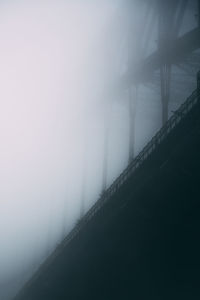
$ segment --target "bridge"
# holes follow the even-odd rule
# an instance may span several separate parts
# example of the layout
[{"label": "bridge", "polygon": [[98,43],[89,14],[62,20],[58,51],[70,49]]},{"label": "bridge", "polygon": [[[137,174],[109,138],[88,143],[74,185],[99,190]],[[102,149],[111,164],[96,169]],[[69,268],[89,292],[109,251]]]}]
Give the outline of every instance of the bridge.
[{"label": "bridge", "polygon": [[198,87],[180,107],[115,181],[102,195],[92,208],[80,219],[74,228],[21,291],[15,299],[19,300],[66,299],[185,299],[198,299],[200,295],[199,281],[200,277],[200,244],[199,240],[200,220],[200,204],[199,177],[200,161],[199,157],[200,145],[200,72],[198,82]]},{"label": "bridge", "polygon": [[[200,243],[199,239],[200,227],[200,192],[199,188],[200,150],[200,0],[157,0],[147,1],[128,0],[120,5],[119,21],[111,21],[106,45],[102,46],[108,60],[103,62],[104,70],[114,72],[114,80],[106,77],[103,87],[98,97],[106,107],[102,117],[102,169],[100,196],[92,206],[87,205],[87,190],[91,190],[86,177],[87,159],[83,158],[83,177],[81,190],[79,218],[70,232],[66,231],[66,215],[63,216],[62,239],[49,255],[50,246],[37,260],[42,264],[37,268],[30,266],[21,269],[22,280],[18,283],[15,277],[13,290],[9,295],[9,290],[12,285],[12,278],[8,282],[2,297],[6,300],[19,290],[14,300],[62,300],[66,299],[73,300],[85,299],[104,300],[118,299],[155,300],[200,299]],[[127,125],[128,145],[127,166],[111,184],[108,176],[111,168],[109,164],[110,123],[112,122],[112,109],[117,102],[128,111]],[[138,127],[142,125],[144,120],[138,120],[139,111],[138,106],[145,99],[143,107],[156,105],[152,99],[158,95],[160,102],[160,128],[151,138],[141,151],[137,151]],[[138,16],[134,15],[135,7],[138,7]],[[0,298],[3,284],[0,282]],[[44,243],[49,245],[48,236]],[[120,27],[127,18],[127,24]],[[93,145],[83,145],[84,149]],[[120,24],[120,17],[124,20]],[[152,91],[156,92],[151,96]]]}]

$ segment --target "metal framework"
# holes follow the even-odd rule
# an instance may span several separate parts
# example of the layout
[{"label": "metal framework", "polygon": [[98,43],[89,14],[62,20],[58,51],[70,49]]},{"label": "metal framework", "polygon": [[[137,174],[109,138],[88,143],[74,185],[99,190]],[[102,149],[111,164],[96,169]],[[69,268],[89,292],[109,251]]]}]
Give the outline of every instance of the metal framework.
[{"label": "metal framework", "polygon": [[[127,70],[113,88],[116,91],[127,90],[128,94],[129,126],[129,162],[135,157],[135,135],[136,105],[139,100],[139,86],[148,82],[152,79],[155,71],[159,69],[160,83],[159,82],[162,110],[161,114],[162,118],[162,124],[165,124],[168,119],[168,107],[170,99],[171,81],[172,66],[177,65],[181,67],[181,62],[186,62],[188,66],[187,60],[195,50],[200,49],[200,11],[200,0],[198,0],[198,26],[190,31],[179,37],[180,31],[189,0],[172,0],[168,1],[156,0],[151,2],[147,1],[142,21],[143,25],[138,31],[135,37],[135,43],[131,43],[132,31],[128,37],[129,52],[128,55],[128,66]],[[107,184],[108,162],[108,133],[105,129],[104,148],[103,177],[102,190],[105,191]],[[147,50],[153,31],[157,25],[158,36],[157,45],[157,50],[146,57]],[[133,62],[132,58],[132,52],[137,53],[137,56]],[[129,30],[133,30],[132,25]],[[132,6],[128,7],[131,11]]]},{"label": "metal framework", "polygon": [[[180,37],[179,34],[185,12],[188,4],[188,0],[172,0],[168,1],[156,0],[150,4],[150,0],[146,2],[146,10],[144,16],[144,26],[139,33],[143,38],[142,40],[138,34],[137,38],[138,42],[135,46],[137,48],[138,58],[137,63],[129,58],[127,71],[119,80],[113,88],[116,91],[126,90],[128,92],[129,118],[130,135],[129,140],[129,165],[117,179],[113,183],[109,188],[107,188],[108,166],[109,138],[109,122],[111,109],[105,113],[103,155],[102,194],[99,199],[85,215],[86,183],[86,177],[83,173],[82,191],[82,195],[80,211],[80,220],[52,255],[41,268],[43,268],[59,255],[61,251],[80,231],[97,213],[104,205],[110,201],[114,194],[118,192],[124,183],[130,179],[130,178],[168,136],[171,132],[194,107],[200,104],[200,72],[198,72],[197,79],[197,88],[186,101],[172,116],[168,121],[168,106],[170,98],[171,75],[172,65],[179,65],[183,62],[196,50],[200,48],[200,0],[197,0],[198,6],[198,26]],[[160,88],[162,108],[162,120],[163,126],[139,154],[135,158],[135,129],[136,107],[139,96],[138,90],[140,85],[149,82],[156,70],[159,70],[160,78]],[[156,25],[158,25],[157,29],[158,33],[157,48],[154,52],[146,57],[146,52],[153,30]],[[169,12],[166,15],[166,6]],[[37,277],[36,273],[32,281]],[[86,164],[83,169],[86,170]]]},{"label": "metal framework", "polygon": [[[197,75],[197,88],[187,99],[158,132],[137,156],[128,166],[124,171],[114,182],[102,195],[100,198],[84,216],[79,221],[76,225],[63,241],[49,257],[45,262],[26,285],[25,284],[24,290],[28,289],[35,280],[39,277],[43,270],[54,261],[56,257],[60,255],[65,247],[75,238],[87,223],[91,221],[102,208],[110,201],[114,194],[118,193],[123,184],[129,180],[130,178],[153,153],[166,139],[170,134],[192,110],[196,107],[200,107],[200,70]],[[20,299],[20,296],[23,290],[17,295],[16,299]]]},{"label": "metal framework", "polygon": [[200,90],[200,70],[197,75],[197,88],[187,99],[180,107],[170,118],[156,134],[151,140],[144,148],[113,183],[102,195],[100,198],[93,206],[85,215],[80,221],[77,225],[66,238],[63,242],[63,248],[68,243],[78,234],[81,229],[83,225],[90,221],[90,219],[94,217],[99,210],[107,203],[114,194],[118,192],[121,187],[132,175],[148,158],[155,150],[168,136],[171,132],[193,108],[200,104],[200,96],[199,98]]}]

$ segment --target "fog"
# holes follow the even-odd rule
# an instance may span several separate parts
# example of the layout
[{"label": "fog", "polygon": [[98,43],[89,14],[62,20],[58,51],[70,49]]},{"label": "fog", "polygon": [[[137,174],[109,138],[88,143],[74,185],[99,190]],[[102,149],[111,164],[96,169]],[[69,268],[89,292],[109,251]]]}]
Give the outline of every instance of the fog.
[{"label": "fog", "polygon": [[[0,115],[0,242],[0,286],[5,288],[13,279],[17,288],[24,283],[71,229],[80,217],[81,213],[85,212],[95,203],[102,191],[105,127],[109,119],[107,160],[108,164],[107,187],[127,165],[129,147],[128,96],[125,91],[116,95],[110,87],[125,72],[131,54],[137,60],[137,54],[133,43],[128,42],[133,35],[131,19],[138,20],[143,8],[139,7],[139,1],[135,1],[135,7],[130,11],[130,1],[107,0],[95,1],[88,0],[82,1],[49,1],[41,0],[35,1],[12,0],[0,2]],[[147,85],[142,87],[140,101],[137,106],[135,154],[137,154],[161,125],[159,92]],[[151,52],[156,46],[155,41],[148,46],[147,53]],[[84,208],[81,204],[84,185]],[[173,104],[173,109],[178,107],[180,100]],[[192,81],[190,89],[194,89]]]}]

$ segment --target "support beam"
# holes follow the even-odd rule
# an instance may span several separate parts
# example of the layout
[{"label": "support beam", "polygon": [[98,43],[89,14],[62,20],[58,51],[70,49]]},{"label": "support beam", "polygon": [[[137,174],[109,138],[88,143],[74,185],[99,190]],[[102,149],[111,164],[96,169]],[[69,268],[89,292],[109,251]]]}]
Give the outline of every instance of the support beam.
[{"label": "support beam", "polygon": [[110,123],[111,111],[112,107],[110,102],[104,116],[104,133],[103,150],[103,170],[102,187],[102,192],[104,192],[106,190],[107,186],[108,168],[108,163],[109,145],[109,137]]},{"label": "support beam", "polygon": [[166,64],[166,65],[161,66],[160,71],[161,90],[162,111],[162,125],[164,125],[166,121],[167,123],[168,117],[168,107],[170,96],[170,90],[171,72],[171,66],[170,64]]},{"label": "support beam", "polygon": [[104,192],[106,189],[107,185],[107,181],[108,165],[108,128],[105,129],[104,138],[104,151],[103,156],[104,154],[103,161],[103,170],[102,187],[102,191]]},{"label": "support beam", "polygon": [[[170,6],[168,8],[168,2],[160,2],[159,9],[158,35],[158,50],[162,56],[165,53],[167,45],[172,44],[177,35],[179,28],[180,20],[183,17],[182,8],[181,6],[180,14],[178,14],[178,20],[176,20],[176,13],[179,7],[179,1],[174,2],[170,2]],[[160,64],[160,87],[161,93],[162,115],[162,124],[164,125],[168,118],[168,107],[170,95],[170,90],[171,70],[171,66],[170,62],[165,62]]]},{"label": "support beam", "polygon": [[67,206],[66,201],[64,198],[62,210],[61,221],[61,240],[65,237],[66,233],[66,218]]},{"label": "support beam", "polygon": [[128,93],[129,99],[128,98],[129,102],[129,163],[131,162],[135,155],[135,128],[136,110],[138,95],[138,87],[136,86],[134,86],[129,88],[129,95]]},{"label": "support beam", "polygon": [[83,135],[82,161],[82,180],[81,184],[80,207],[80,220],[84,215],[85,213],[86,199],[87,179],[88,173],[88,154],[89,144],[89,140],[87,135],[88,129],[86,125],[83,125],[84,130]]},{"label": "support beam", "polygon": [[80,218],[82,218],[84,216],[85,212],[85,206],[86,190],[86,186],[87,172],[86,159],[84,158],[83,166],[82,175],[82,182],[81,193],[81,197],[80,214]]}]

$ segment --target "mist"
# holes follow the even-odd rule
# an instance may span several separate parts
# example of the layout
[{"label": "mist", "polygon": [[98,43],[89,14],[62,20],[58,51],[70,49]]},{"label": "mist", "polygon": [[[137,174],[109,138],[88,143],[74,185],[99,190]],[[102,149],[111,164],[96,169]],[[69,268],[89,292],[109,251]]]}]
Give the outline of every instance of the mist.
[{"label": "mist", "polygon": [[[137,1],[130,14],[131,2],[111,0],[91,1],[64,1],[60,0],[54,1],[17,1],[1,1],[0,6],[0,104],[0,183],[0,285],[5,287],[8,282],[18,278],[17,289],[26,281],[73,227],[81,216],[82,195],[84,186],[84,213],[95,203],[102,191],[105,127],[107,120],[109,129],[107,187],[111,184],[127,165],[129,148],[128,95],[125,91],[116,95],[112,89],[113,84],[125,71],[130,60],[130,51],[137,60],[137,50],[134,43],[134,32],[131,31],[132,21],[139,22],[142,11]],[[147,85],[142,88],[140,101],[137,105],[135,154],[137,154],[161,125],[159,91],[152,89]],[[184,98],[180,96],[172,108],[175,109]],[[147,54],[155,48],[156,44],[152,42],[147,50]],[[133,37],[133,42],[128,44],[130,33]],[[152,99],[151,105],[145,98]],[[193,89],[193,81],[189,89]]]},{"label": "mist", "polygon": [[[92,188],[86,190],[85,211],[96,201],[100,192],[102,172],[101,168],[102,154],[102,113],[99,114],[95,107],[99,102],[98,95],[103,86],[97,82],[102,79],[106,70],[101,69],[101,73],[95,74],[95,62],[99,57],[103,62],[103,55],[96,51],[100,39],[117,6],[113,1],[108,5],[105,0],[95,4],[90,1],[52,1],[10,1],[1,3],[0,8],[0,62],[1,66],[0,75],[1,84],[0,95],[1,100],[0,119],[0,135],[1,139],[0,160],[0,176],[1,180],[0,191],[0,236],[1,240],[0,259],[0,278],[3,285],[14,277],[37,267],[43,261],[70,230],[80,216],[80,208],[82,177],[87,176],[87,185]],[[83,174],[83,159],[87,159],[87,175]],[[83,158],[85,151],[85,140],[88,140],[87,153],[87,158]]]}]

